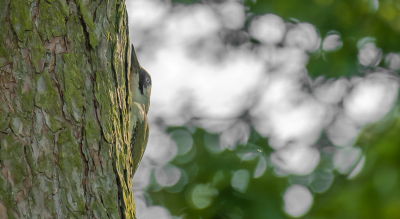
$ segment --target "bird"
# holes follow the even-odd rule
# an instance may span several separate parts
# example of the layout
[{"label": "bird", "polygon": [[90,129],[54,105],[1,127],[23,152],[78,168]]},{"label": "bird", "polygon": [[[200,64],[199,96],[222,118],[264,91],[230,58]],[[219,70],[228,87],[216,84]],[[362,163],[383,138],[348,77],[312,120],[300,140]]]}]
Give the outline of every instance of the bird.
[{"label": "bird", "polygon": [[150,99],[152,84],[151,75],[139,64],[133,44],[131,46],[131,65],[129,77],[129,88],[131,92],[131,105],[130,120],[129,129],[131,134],[130,137],[130,149],[133,161],[133,166],[131,169],[131,176],[133,177],[137,169],[145,151],[147,144],[149,136],[149,126],[147,116],[150,104]]}]

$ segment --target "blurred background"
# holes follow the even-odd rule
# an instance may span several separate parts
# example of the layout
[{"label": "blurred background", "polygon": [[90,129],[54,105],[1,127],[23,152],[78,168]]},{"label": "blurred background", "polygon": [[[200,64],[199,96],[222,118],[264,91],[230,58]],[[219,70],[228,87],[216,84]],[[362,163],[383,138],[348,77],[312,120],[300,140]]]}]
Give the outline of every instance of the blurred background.
[{"label": "blurred background", "polygon": [[134,177],[134,194],[138,219],[191,219],[222,218],[226,219],[267,218],[400,218],[400,115],[398,99],[400,60],[400,0],[307,0],[298,1],[274,0],[127,0],[131,41],[135,46],[141,64],[151,74],[153,83],[150,110],[148,116],[150,123],[150,138],[144,157]]}]

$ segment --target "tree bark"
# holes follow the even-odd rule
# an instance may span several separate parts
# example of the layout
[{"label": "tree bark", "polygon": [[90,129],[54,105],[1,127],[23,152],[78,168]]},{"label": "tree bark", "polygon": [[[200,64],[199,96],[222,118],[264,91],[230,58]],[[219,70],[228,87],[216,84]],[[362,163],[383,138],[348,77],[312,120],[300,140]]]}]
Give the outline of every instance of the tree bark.
[{"label": "tree bark", "polygon": [[128,73],[129,40],[127,12],[124,0],[0,0],[0,193],[0,219],[21,218],[136,218],[132,192],[132,177],[126,174],[126,169],[132,162],[126,151],[129,146],[128,136],[130,103],[127,77]]}]

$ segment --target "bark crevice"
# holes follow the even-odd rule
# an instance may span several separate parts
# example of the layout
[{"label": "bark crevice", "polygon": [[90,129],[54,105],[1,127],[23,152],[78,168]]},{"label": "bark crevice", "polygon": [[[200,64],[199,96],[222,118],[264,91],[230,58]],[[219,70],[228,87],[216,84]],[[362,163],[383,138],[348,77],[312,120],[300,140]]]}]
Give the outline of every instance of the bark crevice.
[{"label": "bark crevice", "polygon": [[113,166],[114,172],[116,176],[117,187],[118,189],[118,194],[117,198],[119,205],[119,215],[121,219],[126,219],[124,212],[125,212],[125,202],[123,198],[122,184],[116,166],[116,162],[113,162]]}]

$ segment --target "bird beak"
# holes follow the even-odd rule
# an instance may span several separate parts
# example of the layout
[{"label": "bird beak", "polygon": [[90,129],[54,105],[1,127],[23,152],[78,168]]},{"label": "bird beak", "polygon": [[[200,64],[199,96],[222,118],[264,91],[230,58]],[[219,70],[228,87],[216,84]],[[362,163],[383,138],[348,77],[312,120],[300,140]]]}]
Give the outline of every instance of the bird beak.
[{"label": "bird beak", "polygon": [[131,44],[131,73],[135,72],[136,74],[138,73],[140,69],[140,65],[138,60],[137,57],[133,44]]}]

